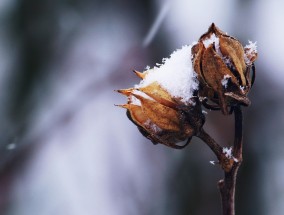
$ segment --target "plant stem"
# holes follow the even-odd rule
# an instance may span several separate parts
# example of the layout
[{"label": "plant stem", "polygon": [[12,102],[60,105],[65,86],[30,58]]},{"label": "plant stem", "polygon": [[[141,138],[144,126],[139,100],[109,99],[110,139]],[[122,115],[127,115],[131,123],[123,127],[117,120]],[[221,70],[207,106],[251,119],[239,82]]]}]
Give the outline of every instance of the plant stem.
[{"label": "plant stem", "polygon": [[235,125],[235,133],[233,149],[233,158],[228,158],[223,152],[223,148],[208,134],[202,129],[197,136],[201,139],[208,145],[218,158],[220,164],[224,171],[224,179],[220,180],[218,184],[221,196],[222,207],[223,215],[235,215],[235,190],[237,174],[239,168],[242,162],[242,156],[243,134],[243,120],[242,111],[240,106],[234,107]]},{"label": "plant stem", "polygon": [[221,158],[222,154],[222,150],[223,150],[221,146],[202,128],[197,136],[198,137],[206,143],[214,153],[218,159],[219,161],[223,158]]},{"label": "plant stem", "polygon": [[235,135],[234,144],[233,153],[234,157],[238,159],[240,163],[242,160],[242,156],[243,138],[243,116],[242,111],[240,106],[238,106],[234,108],[235,122]]},{"label": "plant stem", "polygon": [[235,215],[235,194],[236,178],[239,165],[233,165],[233,167],[230,172],[225,172],[225,174],[224,179],[220,180],[218,184],[221,196],[222,207],[223,215]]},{"label": "plant stem", "polygon": [[238,106],[234,108],[235,122],[235,137],[233,149],[233,155],[236,160],[233,165],[230,171],[225,172],[224,179],[220,180],[218,184],[221,196],[223,215],[235,215],[235,191],[236,181],[238,170],[242,162],[242,156],[243,134],[243,130],[242,126],[243,122],[242,112],[241,108]]}]

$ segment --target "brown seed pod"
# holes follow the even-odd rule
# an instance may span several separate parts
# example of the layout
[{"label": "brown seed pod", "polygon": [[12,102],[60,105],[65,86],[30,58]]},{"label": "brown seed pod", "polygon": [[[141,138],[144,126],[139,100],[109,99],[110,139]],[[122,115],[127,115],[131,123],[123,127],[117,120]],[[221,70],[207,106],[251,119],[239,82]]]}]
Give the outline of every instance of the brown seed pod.
[{"label": "brown seed pod", "polygon": [[[170,147],[179,149],[183,148],[188,144],[192,137],[197,134],[203,125],[205,120],[203,113],[202,115],[201,104],[197,98],[193,98],[192,103],[188,104],[185,104],[172,96],[156,82],[154,82],[146,87],[136,88],[131,88],[117,91],[128,97],[128,103],[124,105],[119,105],[119,106],[127,109],[127,115],[132,122],[136,125],[141,133],[155,144],[160,143]],[[179,145],[176,143],[187,140],[186,145]],[[141,74],[138,76],[144,78]]]},{"label": "brown seed pod", "polygon": [[201,36],[197,44],[192,47],[192,59],[193,67],[198,76],[200,84],[199,89],[199,96],[206,98],[205,102],[209,100],[217,105],[221,109],[224,114],[229,114],[229,109],[235,105],[239,104],[247,106],[251,103],[250,102],[247,95],[252,85],[254,77],[249,76],[252,66],[254,74],[254,66],[253,64],[257,57],[256,49],[251,46],[247,46],[244,48],[238,40],[233,37],[226,34],[216,27],[214,23],[209,28],[207,32]]}]

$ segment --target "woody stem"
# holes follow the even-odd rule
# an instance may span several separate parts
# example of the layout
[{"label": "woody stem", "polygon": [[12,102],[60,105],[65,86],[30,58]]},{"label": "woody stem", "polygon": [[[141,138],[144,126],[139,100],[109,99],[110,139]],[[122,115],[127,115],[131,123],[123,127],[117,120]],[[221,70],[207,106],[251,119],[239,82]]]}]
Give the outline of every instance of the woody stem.
[{"label": "woody stem", "polygon": [[214,153],[218,159],[219,160],[221,160],[222,152],[222,147],[202,128],[198,134],[197,137],[198,137],[206,143]]},{"label": "woody stem", "polygon": [[218,184],[221,196],[222,204],[223,215],[235,215],[235,193],[236,181],[238,170],[242,162],[242,156],[243,134],[243,120],[242,111],[240,106],[238,106],[234,108],[235,123],[235,136],[233,148],[233,155],[235,159],[234,163],[231,169],[224,174],[224,179],[220,180]]},{"label": "woody stem", "polygon": [[[234,110],[235,122],[235,133],[233,149],[233,154],[232,165],[230,165],[230,160],[226,159],[226,157],[223,152],[223,148],[208,134],[202,129],[197,136],[205,142],[211,149],[215,154],[219,160],[220,164],[224,170],[224,178],[218,182],[218,186],[220,191],[221,197],[223,215],[235,215],[235,190],[237,173],[240,166],[242,162],[242,156],[243,134],[243,120],[242,111],[240,106],[235,106],[233,112]],[[227,162],[229,162],[229,166],[226,166]]]}]

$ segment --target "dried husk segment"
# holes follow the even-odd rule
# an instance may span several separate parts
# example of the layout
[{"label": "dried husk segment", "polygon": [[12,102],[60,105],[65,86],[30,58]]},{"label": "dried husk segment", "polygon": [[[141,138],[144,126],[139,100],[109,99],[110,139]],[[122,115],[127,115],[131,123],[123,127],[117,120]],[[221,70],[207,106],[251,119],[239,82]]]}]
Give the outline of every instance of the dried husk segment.
[{"label": "dried husk segment", "polygon": [[[173,98],[158,82],[154,82],[146,87],[136,88],[131,88],[117,91],[128,97],[128,103],[124,105],[119,105],[119,106],[127,109],[127,114],[131,121],[136,124],[141,133],[155,144],[160,143],[173,148],[183,148],[187,143],[182,146],[175,144],[177,143],[189,139],[198,132],[204,123],[204,117],[201,112],[201,108],[198,100],[196,101],[199,105],[195,104],[191,107],[182,103],[178,98]],[[135,105],[133,102],[133,97],[141,102]],[[201,116],[197,116],[196,112],[200,112]],[[139,77],[145,78],[140,73]],[[196,115],[193,118],[192,115]]]},{"label": "dried husk segment", "polygon": [[[216,27],[214,23],[209,27],[208,32],[207,32],[201,36],[198,43],[192,47],[192,61],[194,69],[198,76],[200,84],[199,96],[207,98],[212,102],[218,105],[224,114],[230,114],[229,109],[236,104],[249,105],[250,102],[247,95],[251,87],[252,80],[248,74],[250,72],[250,68],[256,58],[256,53],[249,56],[250,64],[246,63],[245,58],[249,51],[246,51],[238,40],[226,34]],[[206,48],[204,44],[213,37],[216,40],[211,42]],[[224,78],[228,79],[224,86]]]}]

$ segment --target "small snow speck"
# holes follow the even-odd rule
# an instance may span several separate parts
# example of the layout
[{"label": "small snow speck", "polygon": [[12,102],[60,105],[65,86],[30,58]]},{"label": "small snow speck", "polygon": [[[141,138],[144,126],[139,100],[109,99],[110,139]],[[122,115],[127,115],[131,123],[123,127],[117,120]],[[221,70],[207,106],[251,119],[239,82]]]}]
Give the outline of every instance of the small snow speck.
[{"label": "small snow speck", "polygon": [[228,148],[227,147],[223,147],[222,153],[223,152],[227,158],[231,159],[233,157],[232,154],[232,147]]},{"label": "small snow speck", "polygon": [[224,75],[223,79],[221,81],[222,86],[224,86],[224,88],[227,88],[228,84],[228,80],[232,77],[231,76],[227,74],[228,75]]},{"label": "small snow speck", "polygon": [[228,148],[227,147],[223,147],[223,150],[222,151],[228,159],[232,159],[236,162],[238,162],[238,159],[233,156],[232,151],[232,147]]},{"label": "small snow speck", "polygon": [[257,53],[257,47],[256,43],[258,42],[254,42],[253,44],[253,42],[249,40],[249,44],[244,47],[245,51],[245,55],[244,56],[245,62],[247,65],[251,65],[252,64],[251,57],[256,55]]},{"label": "small snow speck", "polygon": [[257,53],[257,44],[256,46],[257,42],[253,42],[249,40],[248,42],[250,43],[248,44],[243,48],[248,49],[252,54],[252,52]]},{"label": "small snow speck", "polygon": [[202,110],[203,115],[204,114],[208,114],[208,112],[204,110]]},{"label": "small snow speck", "polygon": [[244,93],[245,87],[246,86],[240,86],[240,90]]}]

